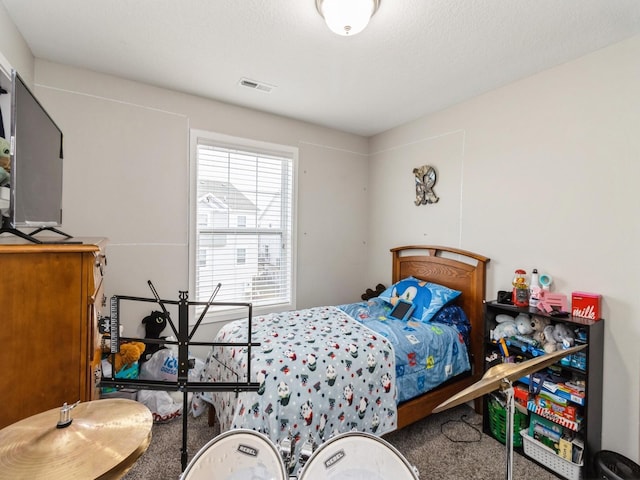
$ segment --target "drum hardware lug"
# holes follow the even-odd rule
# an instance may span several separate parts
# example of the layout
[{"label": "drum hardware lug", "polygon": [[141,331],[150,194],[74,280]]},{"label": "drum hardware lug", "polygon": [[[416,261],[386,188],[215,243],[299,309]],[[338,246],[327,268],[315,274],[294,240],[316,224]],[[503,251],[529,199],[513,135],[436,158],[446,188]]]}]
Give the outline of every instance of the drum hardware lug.
[{"label": "drum hardware lug", "polygon": [[71,424],[73,420],[70,414],[71,410],[77,406],[80,402],[79,400],[73,404],[69,405],[65,402],[61,408],[59,421],[57,423],[56,428],[63,428],[67,427]]},{"label": "drum hardware lug", "polygon": [[281,440],[277,447],[280,454],[282,458],[287,471],[291,471],[290,467],[292,463],[293,452],[294,444],[294,440],[290,431],[287,436]]},{"label": "drum hardware lug", "polygon": [[313,453],[317,446],[313,440],[313,439],[310,433],[308,439],[304,443],[301,448],[300,453],[299,463],[301,469],[305,465]]}]

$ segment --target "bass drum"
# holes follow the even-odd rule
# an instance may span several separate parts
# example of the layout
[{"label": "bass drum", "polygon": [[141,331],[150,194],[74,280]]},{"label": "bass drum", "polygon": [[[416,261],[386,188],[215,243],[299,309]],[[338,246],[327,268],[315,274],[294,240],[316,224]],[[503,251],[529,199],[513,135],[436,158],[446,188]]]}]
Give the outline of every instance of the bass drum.
[{"label": "bass drum", "polygon": [[382,439],[371,434],[359,432],[349,432],[340,434],[324,443],[312,454],[307,463],[302,469],[298,478],[300,480],[390,480],[419,480],[418,472],[407,461],[392,445]]},{"label": "bass drum", "polygon": [[193,458],[181,476],[181,480],[286,480],[285,466],[276,448],[269,438],[258,432],[248,429],[237,429],[228,431],[219,435],[205,445]]}]

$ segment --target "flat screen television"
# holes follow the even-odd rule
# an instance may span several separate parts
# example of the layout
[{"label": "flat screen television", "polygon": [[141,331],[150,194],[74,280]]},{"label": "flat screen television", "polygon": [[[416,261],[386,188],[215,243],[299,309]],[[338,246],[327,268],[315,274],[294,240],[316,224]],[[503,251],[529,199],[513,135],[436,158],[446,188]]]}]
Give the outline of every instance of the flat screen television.
[{"label": "flat screen television", "polygon": [[[61,234],[68,238],[71,237],[54,228],[62,225],[63,157],[63,135],[61,130],[49,115],[16,71],[12,70],[11,77],[10,141],[11,149],[10,162],[9,207],[3,211],[2,227],[0,233],[7,232],[26,238],[36,243],[42,243],[32,236],[43,230],[50,230]],[[37,229],[27,234],[21,232],[18,228],[33,228]]]}]

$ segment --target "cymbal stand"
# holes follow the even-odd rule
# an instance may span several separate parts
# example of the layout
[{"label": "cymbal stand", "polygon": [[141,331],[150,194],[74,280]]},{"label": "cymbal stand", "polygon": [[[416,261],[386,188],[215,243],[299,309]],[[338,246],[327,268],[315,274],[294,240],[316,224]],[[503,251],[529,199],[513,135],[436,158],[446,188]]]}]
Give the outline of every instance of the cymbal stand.
[{"label": "cymbal stand", "polygon": [[506,442],[505,440],[506,448],[506,480],[512,480],[513,476],[513,446],[514,438],[513,431],[515,411],[514,410],[515,406],[514,399],[514,389],[511,381],[507,379],[503,379],[503,387],[502,389],[506,397]]},{"label": "cymbal stand", "polygon": [[498,389],[502,390],[506,396],[506,428],[505,435],[506,457],[506,480],[512,480],[513,460],[513,433],[515,410],[513,382],[520,379],[556,362],[566,356],[587,348],[587,343],[559,351],[540,356],[520,363],[501,363],[493,366],[485,371],[480,381],[468,387],[434,408],[432,413],[437,413]]}]

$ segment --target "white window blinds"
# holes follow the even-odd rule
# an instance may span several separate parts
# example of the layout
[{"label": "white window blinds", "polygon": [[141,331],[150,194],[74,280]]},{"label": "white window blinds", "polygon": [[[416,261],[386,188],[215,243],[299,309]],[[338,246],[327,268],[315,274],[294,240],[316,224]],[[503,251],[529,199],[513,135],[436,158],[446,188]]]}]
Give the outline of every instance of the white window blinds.
[{"label": "white window blinds", "polygon": [[198,137],[196,144],[196,176],[195,209],[196,227],[195,282],[197,301],[207,301],[218,282],[222,285],[215,302],[250,302],[256,307],[278,306],[289,307],[292,302],[292,244],[293,154],[285,152],[263,151],[247,147],[226,145],[209,139]]}]

